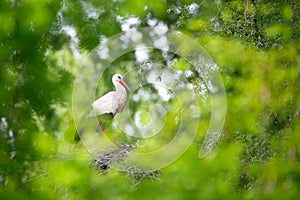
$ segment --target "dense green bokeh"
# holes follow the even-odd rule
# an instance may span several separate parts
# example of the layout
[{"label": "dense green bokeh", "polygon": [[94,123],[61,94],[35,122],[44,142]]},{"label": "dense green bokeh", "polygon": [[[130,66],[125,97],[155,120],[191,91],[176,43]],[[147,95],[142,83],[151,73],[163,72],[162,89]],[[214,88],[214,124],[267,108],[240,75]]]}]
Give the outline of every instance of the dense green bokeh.
[{"label": "dense green bokeh", "polygon": [[[300,48],[300,3],[295,0],[276,0],[271,2],[263,0],[226,1],[156,0],[113,0],[67,1],[19,0],[1,0],[0,5],[0,164],[0,199],[207,199],[297,199],[300,194],[300,97]],[[113,170],[100,174],[91,165],[93,158],[82,145],[73,143],[75,128],[71,109],[73,82],[86,55],[103,40],[120,32],[125,21],[130,18],[138,19],[137,27],[147,27],[153,23],[167,25],[169,29],[179,30],[193,38],[204,47],[218,65],[225,85],[227,100],[227,112],[222,137],[216,148],[204,159],[198,159],[199,148],[210,119],[209,98],[204,95],[200,108],[202,116],[195,141],[183,156],[171,165],[161,170],[160,179],[146,179],[139,182],[124,173]],[[123,73],[138,65],[133,54],[129,54],[118,60],[105,72],[109,75],[98,84],[109,83],[106,88],[102,87],[102,91],[111,90],[110,78],[117,67],[118,72]],[[178,70],[184,70],[188,67],[185,61],[178,58],[171,66]],[[148,145],[164,144],[169,138],[169,134],[157,141],[151,140]],[[160,53],[152,52],[152,61],[165,60]],[[200,86],[201,81],[190,79],[198,91],[206,91]],[[170,132],[175,127],[170,121],[165,128]],[[131,109],[139,109],[138,105],[132,104]]]}]

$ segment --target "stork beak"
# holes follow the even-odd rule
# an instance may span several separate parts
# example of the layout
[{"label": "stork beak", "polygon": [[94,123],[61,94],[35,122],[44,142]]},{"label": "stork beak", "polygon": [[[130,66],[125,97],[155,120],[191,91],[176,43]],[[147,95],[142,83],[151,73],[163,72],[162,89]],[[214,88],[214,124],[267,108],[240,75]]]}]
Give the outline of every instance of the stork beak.
[{"label": "stork beak", "polygon": [[121,79],[121,80],[118,81],[121,83],[130,93],[131,91],[128,85]]}]

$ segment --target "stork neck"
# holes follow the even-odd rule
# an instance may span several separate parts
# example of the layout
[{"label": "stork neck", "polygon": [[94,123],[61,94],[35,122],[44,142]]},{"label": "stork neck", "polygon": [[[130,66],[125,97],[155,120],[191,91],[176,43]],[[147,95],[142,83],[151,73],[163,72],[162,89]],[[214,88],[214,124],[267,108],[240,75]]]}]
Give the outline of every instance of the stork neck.
[{"label": "stork neck", "polygon": [[121,94],[125,93],[126,95],[126,90],[124,86],[123,86],[119,83],[118,83],[115,85],[116,89],[117,94],[118,93],[123,93]]}]

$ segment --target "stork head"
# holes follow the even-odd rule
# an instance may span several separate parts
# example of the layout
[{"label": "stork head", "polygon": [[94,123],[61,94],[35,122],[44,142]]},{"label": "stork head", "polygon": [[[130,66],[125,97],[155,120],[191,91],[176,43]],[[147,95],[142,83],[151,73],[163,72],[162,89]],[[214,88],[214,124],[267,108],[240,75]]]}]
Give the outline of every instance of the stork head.
[{"label": "stork head", "polygon": [[122,75],[118,74],[115,74],[114,76],[113,74],[112,81],[114,85],[120,84],[129,91],[130,91],[130,89],[123,79]]}]

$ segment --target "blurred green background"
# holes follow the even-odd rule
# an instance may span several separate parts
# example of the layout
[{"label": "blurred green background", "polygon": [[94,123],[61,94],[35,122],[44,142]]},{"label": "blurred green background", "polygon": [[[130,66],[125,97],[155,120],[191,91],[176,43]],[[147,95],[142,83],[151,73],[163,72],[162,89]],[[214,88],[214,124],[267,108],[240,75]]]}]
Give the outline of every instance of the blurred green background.
[{"label": "blurred green background", "polygon": [[[300,194],[300,97],[300,58],[299,54],[300,38],[300,3],[296,0],[239,0],[231,1],[217,0],[213,1],[171,0],[88,0],[61,1],[55,0],[0,0],[0,185],[0,199],[204,199],[297,199]],[[203,138],[198,136],[183,156],[171,165],[160,170],[161,176],[156,180],[146,179],[134,185],[134,180],[125,174],[114,170],[100,175],[91,165],[93,159],[80,144],[74,144],[73,140],[75,129],[71,110],[73,81],[79,71],[80,64],[87,54],[104,40],[122,31],[126,20],[136,18],[135,27],[144,27],[162,24],[173,30],[179,30],[193,38],[203,46],[218,65],[225,85],[227,100],[227,115],[221,139],[213,152],[203,159],[198,159],[199,148]],[[202,129],[208,128],[209,116],[200,122]],[[128,65],[136,63],[133,59]]]}]

